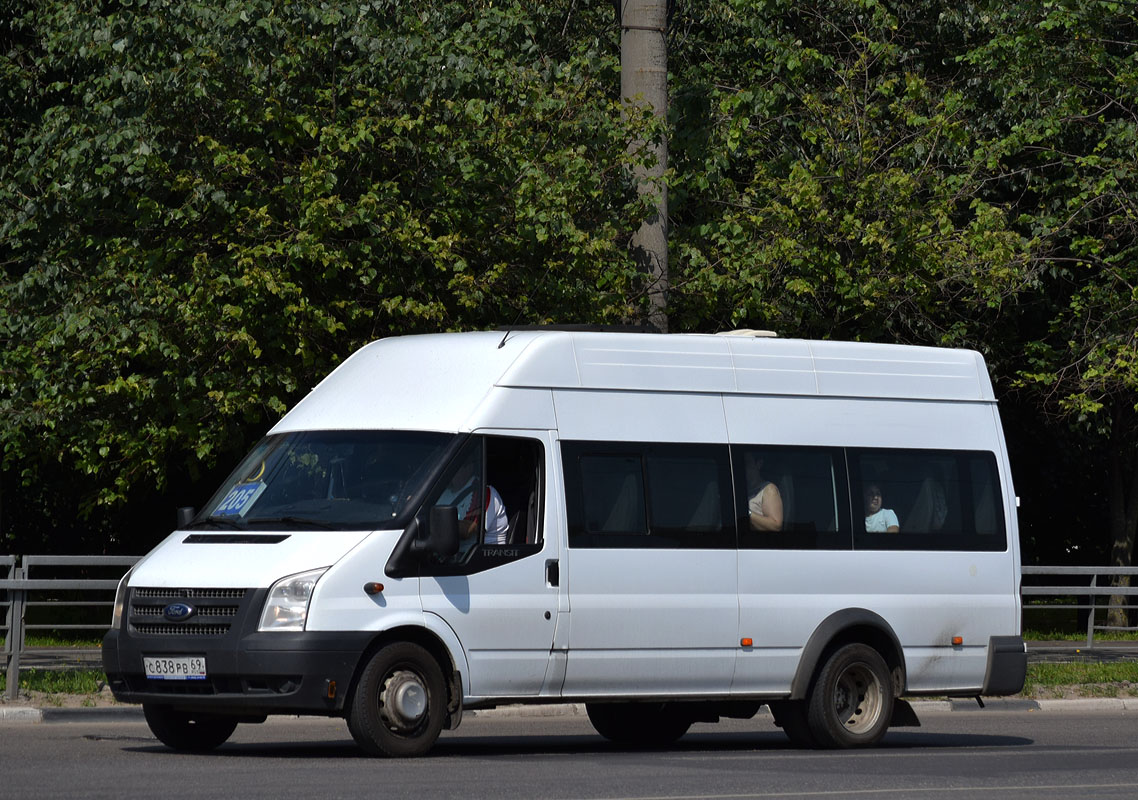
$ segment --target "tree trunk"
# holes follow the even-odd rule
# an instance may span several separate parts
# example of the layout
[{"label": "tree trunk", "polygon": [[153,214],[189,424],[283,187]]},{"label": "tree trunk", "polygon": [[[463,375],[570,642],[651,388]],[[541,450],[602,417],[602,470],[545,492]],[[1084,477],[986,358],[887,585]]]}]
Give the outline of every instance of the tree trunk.
[{"label": "tree trunk", "polygon": [[[665,119],[668,106],[667,83],[667,48],[666,43],[667,15],[666,0],[622,0],[621,35],[621,95],[623,102],[636,106],[647,106],[658,118]],[[667,241],[667,192],[663,178],[668,162],[667,137],[662,137],[652,148],[656,158],[654,166],[636,171],[638,194],[655,199],[655,212],[642,222],[630,245],[634,257],[645,274],[650,307],[648,321],[663,333],[667,331],[666,303],[669,285]],[[632,142],[633,149],[643,147],[645,142]]]},{"label": "tree trunk", "polygon": [[[1126,436],[1122,436],[1123,427],[1120,413],[1114,415],[1114,434],[1110,440],[1110,466],[1109,509],[1111,544],[1110,566],[1129,567],[1134,563],[1135,534],[1138,527],[1138,469]],[[1114,627],[1127,627],[1129,618],[1128,609],[1130,598],[1124,595],[1112,595],[1109,599],[1109,607],[1106,625]],[[1132,586],[1130,576],[1115,576],[1112,586],[1127,587]]]}]

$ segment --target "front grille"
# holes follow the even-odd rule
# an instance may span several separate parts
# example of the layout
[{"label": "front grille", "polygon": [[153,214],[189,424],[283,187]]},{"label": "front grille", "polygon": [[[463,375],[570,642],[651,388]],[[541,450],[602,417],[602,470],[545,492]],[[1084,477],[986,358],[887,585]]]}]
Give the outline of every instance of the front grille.
[{"label": "front grille", "polygon": [[[132,606],[132,615],[149,617],[162,616],[167,604],[164,603],[155,605],[135,603]],[[227,617],[236,617],[240,606],[228,605],[226,606],[208,606],[208,616],[212,618]]]},{"label": "front grille", "polygon": [[179,624],[136,624],[132,625],[134,632],[140,635],[151,636],[202,636],[217,637],[224,636],[230,629],[230,625],[205,625],[190,622]]},{"label": "front grille", "polygon": [[[225,637],[233,626],[238,624],[248,604],[249,589],[209,588],[172,588],[138,587],[131,589],[128,620],[131,633],[140,636],[167,637]],[[164,616],[167,607],[176,603],[187,605],[194,610],[183,619],[169,619]]]},{"label": "front grille", "polygon": [[134,598],[162,598],[172,602],[181,599],[243,599],[248,591],[247,589],[189,588],[135,588],[132,590]]},{"label": "front grille", "polygon": [[136,604],[132,606],[131,612],[133,616],[160,616],[163,614],[164,606],[143,606]]}]

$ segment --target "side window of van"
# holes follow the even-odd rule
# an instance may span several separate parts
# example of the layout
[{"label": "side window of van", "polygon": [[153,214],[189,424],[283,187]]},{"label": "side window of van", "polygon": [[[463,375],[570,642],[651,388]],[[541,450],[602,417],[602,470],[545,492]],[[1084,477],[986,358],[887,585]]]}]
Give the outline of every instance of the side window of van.
[{"label": "side window of van", "polygon": [[645,548],[731,548],[735,546],[734,523],[731,509],[732,495],[727,446],[721,445],[586,442],[562,441],[570,547]]},{"label": "side window of van", "polygon": [[583,514],[583,528],[585,532],[606,535],[647,535],[648,531],[645,504],[643,465],[640,454],[583,454],[578,461],[579,470],[581,510]]},{"label": "side window of van", "polygon": [[436,575],[471,574],[541,552],[542,539],[544,449],[539,441],[518,437],[474,436],[454,459],[430,495],[423,511],[433,506],[452,508],[459,522],[460,545],[457,553],[444,562],[424,566],[424,573]]},{"label": "side window of van", "polygon": [[1007,545],[995,454],[979,452],[860,449],[850,451],[851,480],[854,508],[855,548],[862,549],[929,550],[1005,550]]},{"label": "side window of van", "polygon": [[834,448],[737,445],[732,448],[740,547],[754,549],[815,549],[848,550],[853,546],[849,513],[849,502],[843,450]]}]

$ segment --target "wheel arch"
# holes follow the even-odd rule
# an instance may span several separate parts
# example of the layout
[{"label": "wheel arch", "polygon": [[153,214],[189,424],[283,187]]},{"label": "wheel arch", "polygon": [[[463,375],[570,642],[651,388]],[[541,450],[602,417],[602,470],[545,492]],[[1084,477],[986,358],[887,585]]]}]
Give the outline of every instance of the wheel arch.
[{"label": "wheel arch", "polygon": [[834,650],[847,644],[862,643],[874,648],[886,662],[893,677],[895,696],[900,696],[904,691],[907,680],[903,650],[896,634],[889,623],[877,613],[864,608],[848,608],[832,613],[817,626],[804,647],[791,686],[790,698],[798,700],[806,698],[820,667]]}]

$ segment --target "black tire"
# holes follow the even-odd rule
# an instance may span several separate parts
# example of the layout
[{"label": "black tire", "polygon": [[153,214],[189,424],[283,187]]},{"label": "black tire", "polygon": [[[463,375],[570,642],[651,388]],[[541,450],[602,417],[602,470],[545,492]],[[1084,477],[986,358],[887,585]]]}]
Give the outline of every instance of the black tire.
[{"label": "black tire", "polygon": [[675,705],[666,703],[586,703],[587,715],[594,728],[601,736],[616,743],[646,746],[666,746],[681,738],[691,726],[692,719],[680,711]]},{"label": "black tire", "polygon": [[795,746],[803,748],[816,748],[818,743],[810,729],[808,717],[807,702],[802,700],[784,700],[769,703],[776,724],[781,727],[784,733]]},{"label": "black tire", "polygon": [[195,714],[175,710],[167,706],[150,704],[143,704],[144,716],[151,731],[158,739],[170,748],[181,751],[204,752],[212,750],[227,741],[237,727],[237,721],[233,718],[219,715]]},{"label": "black tire", "polygon": [[370,755],[393,757],[414,757],[426,754],[437,740],[446,719],[447,693],[442,671],[432,655],[418,644],[399,642],[387,646],[376,652],[365,667],[351,701],[347,720],[350,732],[361,748]]},{"label": "black tire", "polygon": [[811,690],[808,702],[808,717],[810,730],[820,746],[827,748],[850,748],[871,746],[879,742],[888,728],[894,701],[893,684],[888,666],[880,654],[873,648],[863,644],[849,644],[838,649],[826,660]]}]

